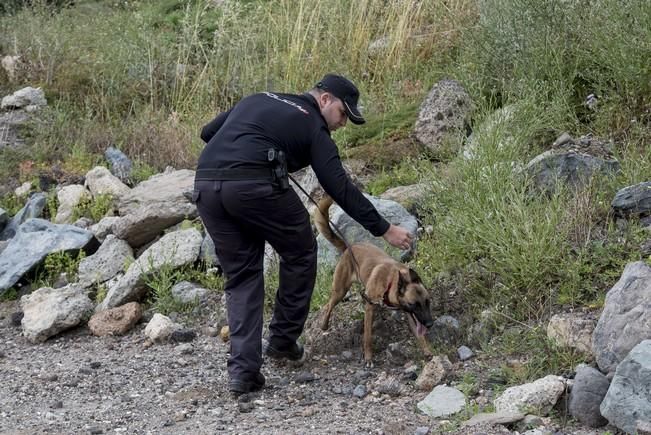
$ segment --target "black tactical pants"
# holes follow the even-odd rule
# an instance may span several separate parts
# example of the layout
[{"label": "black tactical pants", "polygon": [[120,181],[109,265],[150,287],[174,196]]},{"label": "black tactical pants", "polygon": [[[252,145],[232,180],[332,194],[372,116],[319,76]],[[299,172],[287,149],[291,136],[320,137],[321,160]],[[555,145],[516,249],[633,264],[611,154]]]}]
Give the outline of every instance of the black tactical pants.
[{"label": "black tactical pants", "polygon": [[279,281],[273,316],[269,326],[270,336],[268,340],[276,346],[288,345],[297,340],[303,330],[316,277],[317,253],[316,241],[310,225],[308,213],[293,189],[282,191],[267,181],[201,181],[195,183],[195,199],[199,213],[215,245],[217,255],[227,279],[225,287],[230,332],[231,352],[228,364],[230,379],[247,380],[258,372],[262,364],[261,346],[264,296],[263,263],[265,239],[281,257]]}]

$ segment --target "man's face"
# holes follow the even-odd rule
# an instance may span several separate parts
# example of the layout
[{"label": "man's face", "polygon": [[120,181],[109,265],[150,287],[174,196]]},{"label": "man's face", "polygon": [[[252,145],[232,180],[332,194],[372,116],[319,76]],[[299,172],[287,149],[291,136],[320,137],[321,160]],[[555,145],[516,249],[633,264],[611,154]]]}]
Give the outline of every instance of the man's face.
[{"label": "man's face", "polygon": [[319,96],[319,102],[321,113],[328,125],[329,131],[334,131],[346,125],[348,118],[345,112],[343,103],[340,99],[333,96],[332,94],[325,92]]}]

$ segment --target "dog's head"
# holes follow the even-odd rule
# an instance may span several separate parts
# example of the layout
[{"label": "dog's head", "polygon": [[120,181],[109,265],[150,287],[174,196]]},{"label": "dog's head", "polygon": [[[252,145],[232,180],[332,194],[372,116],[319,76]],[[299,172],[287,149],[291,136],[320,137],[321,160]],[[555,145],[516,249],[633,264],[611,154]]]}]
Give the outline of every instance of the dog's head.
[{"label": "dog's head", "polygon": [[399,308],[411,315],[417,326],[417,334],[422,336],[426,334],[426,329],[433,325],[433,320],[430,305],[431,304],[429,292],[425,287],[417,273],[413,269],[409,268],[400,270],[399,274],[398,293]]}]

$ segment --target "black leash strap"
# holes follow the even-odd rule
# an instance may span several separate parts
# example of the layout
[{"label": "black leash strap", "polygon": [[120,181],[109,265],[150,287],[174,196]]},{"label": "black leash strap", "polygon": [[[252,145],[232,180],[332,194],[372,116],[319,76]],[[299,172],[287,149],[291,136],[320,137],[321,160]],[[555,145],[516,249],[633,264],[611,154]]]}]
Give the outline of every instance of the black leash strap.
[{"label": "black leash strap", "polygon": [[[368,303],[374,305],[384,305],[382,301],[374,302],[366,295],[364,283],[361,277],[359,269],[359,265],[354,255],[352,248],[350,244],[346,239],[340,229],[330,220],[329,216],[324,216],[331,226],[331,227],[338,235],[344,243],[350,254],[354,264],[356,273],[359,281],[364,289],[360,293],[361,297]],[[321,213],[318,204],[311,196],[295,179],[291,174],[288,174],[289,178],[316,207],[318,212]]]}]

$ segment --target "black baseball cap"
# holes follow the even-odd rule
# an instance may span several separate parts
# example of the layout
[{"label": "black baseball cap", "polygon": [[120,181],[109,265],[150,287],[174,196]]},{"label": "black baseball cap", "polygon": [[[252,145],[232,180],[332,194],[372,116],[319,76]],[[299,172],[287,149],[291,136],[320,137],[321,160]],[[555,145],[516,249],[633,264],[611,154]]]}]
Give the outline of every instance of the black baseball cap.
[{"label": "black baseball cap", "polygon": [[351,81],[342,76],[333,74],[326,74],[316,85],[316,87],[332,94],[343,102],[344,109],[351,122],[358,125],[365,123],[365,120],[361,114],[357,106],[359,97],[359,91]]}]

